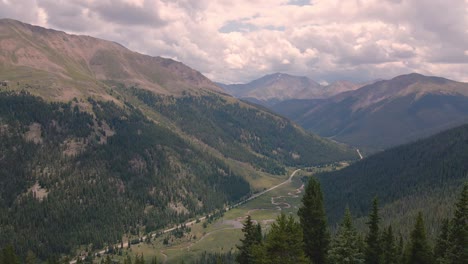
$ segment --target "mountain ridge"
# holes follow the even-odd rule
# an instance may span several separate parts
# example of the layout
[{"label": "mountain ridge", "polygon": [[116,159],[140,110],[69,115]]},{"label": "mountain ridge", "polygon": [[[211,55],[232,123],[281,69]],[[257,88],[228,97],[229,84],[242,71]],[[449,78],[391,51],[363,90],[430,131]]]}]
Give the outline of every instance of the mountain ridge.
[{"label": "mountain ridge", "polygon": [[285,102],[272,107],[273,111],[293,119],[306,129],[325,137],[331,137],[336,140],[367,149],[373,151],[404,143],[468,122],[468,84],[454,81],[439,77],[429,76],[414,73],[395,77],[390,80],[376,82],[353,91],[343,92],[327,99],[315,101],[301,101],[301,107],[294,106],[299,102]]},{"label": "mountain ridge", "polygon": [[[18,81],[24,81],[26,76],[36,81],[27,85],[37,87],[31,91],[46,97],[52,96],[42,93],[40,86],[55,86],[59,92],[62,85],[79,96],[94,95],[105,96],[108,86],[105,82],[109,80],[118,81],[130,85],[134,85],[163,94],[179,94],[183,91],[202,92],[223,92],[220,88],[200,73],[175,60],[158,57],[153,57],[132,51],[117,43],[88,36],[72,35],[63,32],[31,25],[9,19],[0,19],[0,44],[3,48],[0,52],[0,80],[8,77],[13,86]],[[74,94],[66,96],[62,94],[64,100],[72,99]],[[61,96],[55,96],[58,100]]]},{"label": "mountain ridge", "polygon": [[[412,220],[418,211],[423,211],[428,218],[428,223],[431,227],[429,231],[438,230],[443,218],[450,214],[457,194],[464,182],[468,181],[468,167],[466,161],[468,157],[467,145],[468,141],[468,123],[416,141],[379,152],[338,171],[319,174],[318,177],[322,185],[326,207],[332,223],[337,223],[341,217],[346,205],[358,218],[363,227],[367,220],[366,216],[371,208],[371,201],[374,197],[378,197],[382,218],[386,220],[385,225],[400,225],[406,227],[402,230],[407,236],[410,232]],[[437,234],[431,232],[430,237],[435,238]]]},{"label": "mountain ridge", "polygon": [[277,73],[269,74],[244,84],[228,84],[216,83],[220,86],[228,93],[238,98],[245,99],[245,100],[266,105],[271,105],[285,100],[296,99],[320,99],[329,97],[344,91],[354,90],[362,86],[364,84],[357,84],[347,81],[339,81],[326,85],[322,85],[311,79],[305,76],[297,76],[279,72]]}]

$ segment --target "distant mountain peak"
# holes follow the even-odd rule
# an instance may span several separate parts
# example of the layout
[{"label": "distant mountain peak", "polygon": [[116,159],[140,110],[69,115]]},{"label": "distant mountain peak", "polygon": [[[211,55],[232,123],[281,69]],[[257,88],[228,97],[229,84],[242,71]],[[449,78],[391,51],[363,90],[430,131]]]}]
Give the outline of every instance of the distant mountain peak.
[{"label": "distant mountain peak", "polygon": [[294,113],[290,117],[307,129],[326,137],[332,137],[337,140],[354,145],[377,149],[407,142],[442,130],[467,121],[468,117],[468,83],[462,83],[435,76],[427,76],[415,73],[398,76],[389,80],[378,81],[355,90],[341,93],[319,102],[311,102],[309,106],[301,106],[299,110],[297,104],[287,105],[283,103],[279,109],[283,110],[281,114]]},{"label": "distant mountain peak", "polygon": [[362,86],[348,81],[344,81],[336,82],[326,86],[322,86],[317,82],[305,76],[297,76],[285,73],[278,72],[269,74],[245,84],[232,84],[234,85],[218,84],[222,87],[229,93],[234,96],[262,104],[268,104],[293,99],[309,99],[326,98],[341,92],[356,89]]},{"label": "distant mountain peak", "polygon": [[449,82],[455,82],[442,77],[432,76],[428,76],[418,73],[409,73],[411,74],[400,75],[393,78],[389,81],[396,81],[411,84],[411,83],[422,82],[430,82],[439,84],[443,84]]}]

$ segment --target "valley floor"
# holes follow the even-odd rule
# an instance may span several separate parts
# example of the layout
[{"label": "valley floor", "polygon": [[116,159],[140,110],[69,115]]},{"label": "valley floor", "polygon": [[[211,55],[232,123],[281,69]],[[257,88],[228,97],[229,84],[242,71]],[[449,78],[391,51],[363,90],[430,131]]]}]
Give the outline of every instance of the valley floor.
[{"label": "valley floor", "polygon": [[[249,214],[255,222],[261,223],[263,230],[268,230],[271,224],[280,212],[296,215],[301,199],[304,186],[300,178],[301,173],[299,169],[292,172],[287,180],[268,189],[254,195],[245,201],[235,205],[221,216],[208,218],[204,217],[185,223],[186,229],[182,236],[174,234],[178,229],[176,227],[165,230],[162,233],[150,235],[150,238],[145,237],[141,238],[144,242],[134,245],[128,248],[128,241],[122,245],[124,249],[121,254],[111,255],[114,260],[123,262],[123,259],[130,255],[133,260],[136,255],[143,255],[147,261],[156,257],[160,263],[186,263],[195,258],[204,252],[221,253],[233,252],[243,235],[242,231],[243,223]],[[98,254],[105,258],[104,251],[100,251]],[[101,258],[97,257],[96,262],[100,262]]]}]

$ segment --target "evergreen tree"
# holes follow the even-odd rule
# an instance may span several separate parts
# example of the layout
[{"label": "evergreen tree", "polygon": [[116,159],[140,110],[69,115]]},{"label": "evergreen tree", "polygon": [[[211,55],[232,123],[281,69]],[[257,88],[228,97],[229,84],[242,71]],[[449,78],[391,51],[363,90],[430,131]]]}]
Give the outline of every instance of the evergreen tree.
[{"label": "evergreen tree", "polygon": [[440,232],[439,236],[437,237],[436,244],[434,250],[434,255],[436,259],[436,263],[439,264],[445,264],[449,263],[447,257],[448,259],[448,253],[450,248],[449,237],[450,227],[450,223],[448,219],[444,219],[443,222]]},{"label": "evergreen tree", "polygon": [[145,262],[144,263],[144,258],[143,253],[140,255],[137,254],[135,257],[135,264],[144,264]]},{"label": "evergreen tree", "polygon": [[255,225],[252,220],[250,215],[248,215],[243,227],[242,230],[244,234],[244,238],[240,240],[242,244],[236,247],[239,249],[239,254],[236,259],[237,262],[241,264],[247,264],[254,263],[253,260],[252,249],[254,245],[260,244],[262,239],[261,228],[259,224]]},{"label": "evergreen tree", "polygon": [[304,240],[304,250],[307,257],[315,264],[326,264],[327,254],[330,242],[330,235],[327,228],[327,222],[326,215],[323,203],[323,196],[319,182],[315,178],[310,178],[304,193],[302,200],[302,204],[298,211],[298,215],[300,219],[300,223],[302,227]]},{"label": "evergreen tree", "polygon": [[132,264],[132,260],[130,256],[131,255],[127,255],[127,256],[124,260],[124,264]]},{"label": "evergreen tree", "polygon": [[6,264],[20,264],[20,262],[18,258],[12,245],[7,245],[2,251],[1,263]]},{"label": "evergreen tree", "polygon": [[29,249],[26,255],[25,262],[23,263],[28,264],[36,264],[37,259],[35,254],[30,250]]},{"label": "evergreen tree", "polygon": [[336,236],[333,241],[329,251],[328,252],[328,259],[329,263],[338,264],[360,264],[364,263],[364,256],[360,248],[358,235],[352,223],[352,218],[348,207],[346,209],[343,221],[340,226]]},{"label": "evergreen tree", "polygon": [[369,231],[366,237],[365,264],[377,264],[381,263],[381,258],[382,252],[380,240],[380,236],[379,227],[380,219],[379,215],[378,202],[377,198],[374,198],[371,213],[370,213],[368,222],[366,223],[369,227]]},{"label": "evergreen tree", "polygon": [[421,211],[420,213],[419,211],[413,231],[411,232],[407,255],[406,260],[408,264],[429,264],[434,263],[433,258],[432,252],[427,240],[424,222]]},{"label": "evergreen tree", "polygon": [[404,241],[402,236],[400,233],[399,237],[399,241],[397,247],[397,263],[404,263]]},{"label": "evergreen tree", "polygon": [[104,264],[112,264],[112,262],[109,254],[108,253],[105,259]]},{"label": "evergreen tree", "polygon": [[396,264],[400,263],[398,257],[398,250],[392,228],[391,224],[383,233],[382,238],[382,263],[385,264]]},{"label": "evergreen tree", "polygon": [[452,220],[451,227],[449,234],[449,248],[450,246],[448,257],[450,263],[457,264],[466,264],[468,261],[468,181],[464,185],[462,192],[458,201],[456,205],[454,216]]},{"label": "evergreen tree", "polygon": [[[48,258],[47,263],[48,264],[59,264],[59,261],[57,257],[56,256],[52,256]],[[88,262],[91,263],[93,262]]]},{"label": "evergreen tree", "polygon": [[309,263],[305,255],[303,248],[303,243],[302,232],[300,224],[296,222],[292,216],[287,217],[283,213],[277,217],[276,222],[272,224],[270,233],[268,233],[264,244],[255,246],[253,251],[254,259],[254,263],[259,264],[305,264]]}]

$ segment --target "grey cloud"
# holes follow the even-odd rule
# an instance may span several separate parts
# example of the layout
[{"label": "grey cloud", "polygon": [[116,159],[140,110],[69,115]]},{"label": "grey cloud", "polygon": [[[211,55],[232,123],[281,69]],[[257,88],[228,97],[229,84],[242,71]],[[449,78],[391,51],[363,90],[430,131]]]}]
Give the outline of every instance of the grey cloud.
[{"label": "grey cloud", "polygon": [[[141,6],[133,5],[123,0],[101,0],[93,1],[71,0],[64,1],[44,0],[10,0],[15,4],[7,5],[0,0],[0,17],[9,17],[33,24],[38,24],[38,8],[43,9],[48,16],[47,27],[86,34],[118,42],[133,50],[155,56],[164,56],[174,58],[206,74],[217,81],[242,82],[273,72],[284,72],[312,77],[317,80],[331,81],[345,79],[360,81],[378,78],[390,78],[396,75],[415,71],[455,78],[461,76],[468,80],[463,66],[468,63],[467,49],[468,45],[468,4],[463,0],[389,0],[361,2],[355,10],[341,10],[332,6],[322,17],[309,17],[304,13],[306,23],[299,19],[291,18],[294,23],[277,26],[275,17],[268,17],[269,12],[258,11],[258,16],[262,16],[262,25],[267,25],[270,18],[274,26],[256,26],[248,20],[254,11],[244,12],[245,7],[228,0],[213,1],[205,0],[144,0]],[[214,10],[230,10],[241,13],[237,16],[229,16],[230,22],[217,17],[216,25],[224,23],[221,29],[213,27],[209,16]],[[241,69],[231,69],[223,51],[232,47],[245,62]],[[307,8],[315,8],[314,1],[300,0],[283,1],[288,9],[301,8],[305,4],[311,4]],[[226,38],[228,32],[235,32],[235,37]],[[170,17],[171,21],[165,21],[160,14]],[[270,8],[285,8],[283,3]],[[310,56],[306,54],[308,49],[314,50]],[[245,0],[245,4],[250,8],[251,3]],[[166,12],[178,12],[173,15]],[[283,63],[286,58],[290,63]]]},{"label": "grey cloud", "polygon": [[37,23],[37,7],[28,0],[16,0],[11,4],[7,4],[0,0],[0,18],[9,18],[19,20],[26,23]]},{"label": "grey cloud", "polygon": [[37,2],[39,7],[43,9],[47,14],[48,18],[48,22],[51,26],[65,30],[76,32],[85,32],[91,29],[96,26],[95,21],[92,21],[91,18],[86,16],[83,11],[86,7],[72,1],[67,2],[51,0],[38,0]]},{"label": "grey cloud", "polygon": [[312,4],[310,2],[310,0],[290,0],[288,3],[288,5],[296,5],[301,6],[308,5]]},{"label": "grey cloud", "polygon": [[240,21],[229,21],[223,25],[219,30],[219,32],[223,33],[238,32],[249,32],[258,30],[259,28],[254,25]]},{"label": "grey cloud", "polygon": [[100,1],[93,6],[92,7],[93,11],[97,13],[100,17],[109,22],[113,23],[117,23],[123,25],[141,25],[154,27],[158,27],[163,26],[167,24],[160,16],[158,8],[154,3],[149,2],[145,1],[143,7],[136,6],[120,1],[110,1],[112,2],[104,1]]}]

